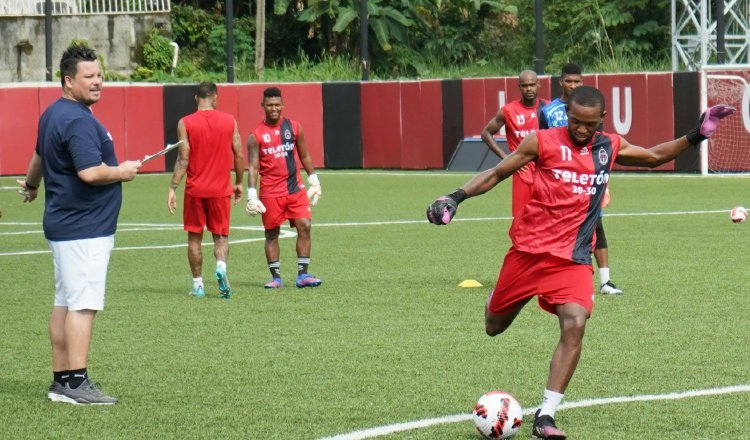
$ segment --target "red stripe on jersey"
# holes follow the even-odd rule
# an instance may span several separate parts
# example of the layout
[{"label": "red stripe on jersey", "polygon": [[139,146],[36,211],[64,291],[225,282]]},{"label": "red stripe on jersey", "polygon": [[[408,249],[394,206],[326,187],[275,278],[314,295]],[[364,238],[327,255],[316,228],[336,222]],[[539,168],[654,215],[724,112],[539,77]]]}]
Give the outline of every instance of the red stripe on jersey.
[{"label": "red stripe on jersey", "polygon": [[[293,120],[283,118],[276,124],[271,126],[263,122],[256,127],[252,133],[258,143],[259,165],[259,171],[261,182],[259,193],[260,197],[278,197],[295,193],[301,188],[300,163],[296,148],[296,141],[299,131],[299,123]],[[288,130],[286,120],[291,126],[291,133],[286,133]]]},{"label": "red stripe on jersey", "polygon": [[583,264],[591,264],[591,253],[593,249],[593,237],[597,219],[611,169],[620,147],[620,136],[613,134],[597,132],[587,146],[578,146],[570,139],[567,126],[537,131],[538,145],[539,150],[531,198],[519,220],[513,222],[510,232],[511,240],[517,249],[534,254],[547,253]]},{"label": "red stripe on jersey", "polygon": [[181,119],[186,129],[190,148],[188,169],[187,170],[186,193],[192,196],[201,198],[224,197],[232,194],[231,171],[234,167],[233,140],[235,121],[232,115],[216,110],[200,110]]}]

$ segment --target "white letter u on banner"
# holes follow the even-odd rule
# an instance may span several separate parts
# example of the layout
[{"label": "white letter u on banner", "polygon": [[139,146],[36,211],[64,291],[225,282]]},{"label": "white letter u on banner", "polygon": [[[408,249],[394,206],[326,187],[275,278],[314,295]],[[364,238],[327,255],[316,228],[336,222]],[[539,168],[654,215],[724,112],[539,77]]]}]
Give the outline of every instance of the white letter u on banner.
[{"label": "white letter u on banner", "polygon": [[625,99],[624,112],[624,121],[621,117],[620,112],[621,107],[620,102],[620,87],[613,87],[612,92],[613,96],[612,97],[613,120],[616,132],[621,135],[625,135],[629,133],[632,122],[632,91],[630,87],[625,87],[624,90]]}]

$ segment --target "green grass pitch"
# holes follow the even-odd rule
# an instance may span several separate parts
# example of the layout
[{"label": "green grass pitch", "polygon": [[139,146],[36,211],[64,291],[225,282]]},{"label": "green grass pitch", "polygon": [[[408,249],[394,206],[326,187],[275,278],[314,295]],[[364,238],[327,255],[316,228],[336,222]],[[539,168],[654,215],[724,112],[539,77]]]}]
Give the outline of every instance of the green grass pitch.
[{"label": "green grass pitch", "polygon": [[[206,299],[188,298],[190,279],[180,215],[170,216],[165,208],[169,175],[144,175],[124,185],[124,203],[109,272],[106,309],[97,316],[89,365],[92,378],[121,401],[113,407],[85,407],[47,402],[45,392],[51,378],[47,321],[53,298],[53,266],[40,226],[43,199],[24,206],[13,189],[15,178],[0,178],[0,330],[0,439],[317,439],[391,424],[469,413],[478,395],[497,388],[516,394],[524,409],[538,405],[558,335],[557,321],[531,302],[505,334],[492,339],[483,332],[483,305],[509,243],[510,182],[461,205],[454,224],[439,228],[424,221],[426,204],[465,182],[471,175],[433,172],[322,171],[323,198],[313,212],[313,246],[311,272],[325,280],[319,289],[295,289],[294,237],[282,238],[282,270],[286,287],[276,292],[261,288],[269,278],[264,256],[260,218],[246,218],[243,203],[234,208],[228,272],[235,295],[227,301],[218,298],[211,245],[204,247]],[[750,384],[748,247],[750,224],[733,224],[727,215],[730,207],[750,204],[750,178],[627,174],[615,173],[611,180],[612,201],[605,218],[613,280],[626,292],[622,297],[599,297],[587,329],[582,358],[564,401],[675,393]],[[750,393],[740,392],[672,400],[606,404],[559,410],[557,424],[575,439],[750,438],[746,425]],[[385,439],[480,439],[469,420],[385,435]],[[457,288],[463,279],[477,279],[484,288]],[[527,416],[518,438],[530,437],[531,416]]]}]

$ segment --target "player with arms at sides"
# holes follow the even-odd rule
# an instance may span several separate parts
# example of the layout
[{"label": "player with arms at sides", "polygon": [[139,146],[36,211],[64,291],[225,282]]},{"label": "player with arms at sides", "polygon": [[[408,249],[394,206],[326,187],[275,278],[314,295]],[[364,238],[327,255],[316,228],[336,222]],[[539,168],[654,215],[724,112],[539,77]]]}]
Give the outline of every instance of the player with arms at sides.
[{"label": "player with arms at sides", "polygon": [[[187,255],[193,279],[192,296],[201,298],[205,296],[202,274],[203,257],[202,252],[202,243],[204,228],[212,233],[216,263],[215,275],[221,298],[229,299],[232,293],[227,274],[227,261],[229,246],[230,215],[232,203],[237,204],[242,198],[242,190],[245,166],[241,139],[235,119],[232,115],[216,110],[218,102],[218,90],[215,83],[203,82],[198,85],[196,96],[197,111],[179,120],[177,130],[178,138],[181,142],[168,195],[167,208],[172,215],[178,206],[175,192],[183,178],[187,174],[184,196],[183,217],[184,230],[188,232],[188,248]],[[231,181],[231,168],[235,171],[234,186]]]},{"label": "player with arms at sides", "polygon": [[[583,84],[581,67],[574,63],[568,63],[562,67],[559,83],[562,89],[562,96],[554,100],[549,104],[540,108],[539,113],[539,125],[541,129],[565,126],[569,123],[565,106],[568,98],[574,89]],[[594,249],[594,256],[597,263],[600,281],[600,293],[608,295],[620,295],[624,292],[611,281],[608,260],[608,245],[602,220],[603,214],[600,212],[596,228],[596,243]],[[610,202],[610,195],[608,189],[602,201],[602,207],[608,206]]]},{"label": "player with arms at sides", "polygon": [[[247,214],[253,216],[261,213],[265,232],[265,253],[272,280],[265,284],[265,288],[274,289],[283,287],[281,275],[279,237],[281,225],[287,220],[297,231],[296,247],[298,274],[295,284],[298,288],[319,286],[323,281],[308,273],[311,248],[311,206],[315,206],[322,193],[321,185],[308,152],[302,127],[298,122],[281,116],[284,105],[280,89],[271,87],[264,90],[262,103],[265,119],[253,131],[247,139],[249,161]],[[307,193],[301,179],[300,164],[307,172],[309,188]],[[258,193],[258,177],[262,185]]]},{"label": "player with arms at sides", "polygon": [[36,146],[24,180],[17,180],[26,203],[36,199],[41,181],[45,181],[45,204],[43,218],[43,230],[53,256],[55,285],[54,305],[49,321],[49,336],[52,348],[53,380],[46,395],[52,401],[76,404],[113,405],[119,400],[102,392],[98,385],[89,379],[87,364],[95,315],[104,308],[107,271],[122,201],[122,183],[133,180],[142,164],[138,161],[126,161],[118,164],[113,140],[109,132],[93,114],[91,107],[101,99],[103,78],[96,51],[81,45],[71,45],[62,54],[60,65],[62,96],[46,109],[39,120]]},{"label": "player with arms at sides", "polygon": [[530,162],[535,162],[536,166],[532,197],[519,220],[514,222],[510,230],[512,245],[505,256],[496,285],[487,301],[485,311],[485,330],[490,337],[504,332],[512,323],[524,306],[536,295],[541,309],[558,316],[560,337],[551,360],[549,373],[541,407],[536,413],[532,433],[538,439],[564,439],[567,435],[555,426],[554,416],[577,366],[580,357],[585,327],[593,307],[593,270],[591,258],[594,231],[602,200],[613,164],[654,167],[674,159],[683,151],[702,142],[714,133],[721,119],[732,114],[734,109],[721,104],[706,110],[695,127],[687,135],[648,149],[633,145],[618,135],[597,131],[605,114],[604,97],[598,89],[583,85],[571,93],[567,106],[569,126],[537,131],[525,138],[516,150],[492,169],[480,173],[454,192],[435,200],[427,209],[428,220],[437,225],[449,223],[463,200],[485,193]]},{"label": "player with arms at sides", "polygon": [[[524,70],[518,75],[518,86],[522,95],[521,99],[513,101],[500,108],[494,118],[489,121],[481,133],[481,138],[490,149],[503,160],[507,155],[494,140],[494,135],[498,133],[502,127],[506,126],[506,136],[510,153],[515,151],[522,139],[532,132],[538,129],[538,109],[547,103],[538,99],[539,81],[536,73],[531,70]],[[513,175],[512,186],[512,215],[514,219],[520,217],[524,207],[531,195],[531,185],[533,181],[533,163],[530,163]]]}]

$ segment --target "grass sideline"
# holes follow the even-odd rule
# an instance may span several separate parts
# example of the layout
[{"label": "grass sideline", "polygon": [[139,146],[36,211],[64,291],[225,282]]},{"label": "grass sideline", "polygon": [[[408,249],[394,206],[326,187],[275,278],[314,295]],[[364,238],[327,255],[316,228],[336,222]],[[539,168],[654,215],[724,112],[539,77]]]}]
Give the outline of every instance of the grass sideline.
[{"label": "grass sideline", "polygon": [[[219,300],[217,288],[209,281],[205,300],[188,298],[189,278],[185,247],[115,250],[110,264],[106,310],[97,317],[89,366],[93,379],[122,401],[113,407],[81,407],[47,402],[45,395],[50,376],[47,322],[52,300],[52,264],[40,228],[43,200],[22,206],[11,178],[0,178],[0,285],[3,289],[0,360],[0,438],[197,438],[314,439],[388,424],[469,412],[477,396],[496,388],[514,393],[525,408],[538,404],[558,334],[556,320],[530,303],[508,332],[494,339],[483,334],[482,307],[508,245],[509,181],[484,196],[462,203],[454,224],[438,228],[423,221],[426,204],[467,180],[470,174],[426,172],[342,172],[320,171],[325,196],[314,210],[312,272],[325,280],[319,289],[294,289],[294,238],[282,239],[282,270],[288,287],[272,293],[261,288],[269,276],[264,260],[260,220],[246,217],[241,206],[234,208],[232,240],[253,240],[230,247],[229,275],[235,294],[230,301]],[[731,224],[728,209],[749,203],[750,179],[739,177],[710,178],[618,173],[612,177],[612,204],[605,217],[613,279],[626,291],[624,297],[597,297],[579,367],[565,400],[677,392],[750,383],[747,343],[750,297],[747,293],[748,224]],[[652,401],[559,411],[558,424],[574,439],[700,438],[749,438],[741,408],[750,407],[750,392],[670,401]],[[116,247],[181,245],[186,241],[178,217],[166,213],[167,175],[144,175],[126,184]],[[387,439],[479,439],[470,421],[387,435]],[[210,246],[204,248],[204,278],[212,280],[213,259]],[[462,279],[478,279],[485,288],[459,289]],[[518,438],[529,438],[531,417],[527,417]],[[43,253],[11,256],[7,253],[36,250]]]}]

